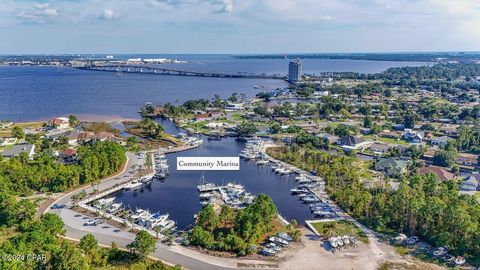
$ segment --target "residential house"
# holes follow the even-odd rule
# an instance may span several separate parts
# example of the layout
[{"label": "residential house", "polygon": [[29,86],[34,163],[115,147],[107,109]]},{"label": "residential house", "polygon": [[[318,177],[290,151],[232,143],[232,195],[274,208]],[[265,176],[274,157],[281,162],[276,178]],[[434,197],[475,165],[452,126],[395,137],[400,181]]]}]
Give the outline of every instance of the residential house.
[{"label": "residential house", "polygon": [[26,153],[29,157],[32,160],[35,153],[35,145],[33,144],[18,144],[20,145],[15,145],[10,148],[6,149],[2,152],[2,155],[7,158],[12,158],[17,156],[21,154],[19,153]]},{"label": "residential house", "polygon": [[314,136],[325,139],[327,139],[330,144],[334,144],[338,142],[339,138],[339,137],[328,133],[324,133],[322,134],[318,134]]},{"label": "residential house", "polygon": [[398,159],[390,158],[380,158],[375,164],[375,170],[383,172],[386,175],[392,177],[398,177],[402,175],[407,169],[407,161]]},{"label": "residential house", "polygon": [[478,160],[479,156],[474,154],[464,153],[459,153],[457,161],[458,164],[468,166],[475,167],[479,165],[478,162]]},{"label": "residential house", "polygon": [[390,145],[378,143],[372,143],[369,147],[370,151],[377,155],[381,155],[386,154],[391,147]]},{"label": "residential house", "polygon": [[202,114],[204,113],[200,114],[196,114],[194,118],[194,121],[197,122],[207,121],[211,120],[211,118],[209,114],[207,113]]},{"label": "residential house", "polygon": [[77,161],[77,150],[73,149],[67,149],[59,154],[59,161],[67,165],[71,164],[75,164]]},{"label": "residential house", "polygon": [[421,133],[410,130],[407,130],[403,135],[403,137],[407,142],[412,143],[421,143],[423,139],[423,135]]},{"label": "residential house", "polygon": [[91,132],[81,132],[78,136],[77,141],[80,143],[86,143],[92,140],[94,136],[95,135]]},{"label": "residential house", "polygon": [[47,132],[44,137],[47,139],[50,139],[54,141],[57,141],[60,137],[67,136],[67,135],[69,132],[68,130],[60,129],[52,129]]},{"label": "residential house", "polygon": [[65,117],[56,117],[58,118],[54,118],[51,122],[51,125],[57,128],[58,129],[66,129],[70,128],[69,121],[69,119]]},{"label": "residential house", "polygon": [[431,166],[427,167],[422,167],[417,169],[417,173],[422,175],[425,174],[436,174],[441,181],[446,181],[451,180],[455,178],[455,175],[441,167],[437,166]]},{"label": "residential house", "polygon": [[348,150],[353,150],[362,149],[367,147],[372,143],[368,141],[367,141],[360,137],[352,136],[346,136],[337,141],[337,142],[343,149]]},{"label": "residential house", "polygon": [[111,140],[114,136],[114,134],[107,132],[98,132],[93,135],[92,139],[96,141],[111,141]]},{"label": "residential house", "polygon": [[225,107],[226,110],[235,111],[243,110],[244,108],[244,104],[240,103],[235,103],[229,102]]},{"label": "residential house", "polygon": [[433,138],[431,141],[432,145],[438,146],[440,147],[444,147],[448,142],[449,141],[454,140],[453,138],[446,136],[440,136],[442,137]]},{"label": "residential house", "polygon": [[66,135],[68,142],[69,145],[76,145],[78,141],[78,136],[79,138],[80,133],[75,131],[71,131],[73,132],[70,132]]},{"label": "residential house", "polygon": [[475,172],[473,173],[467,177],[465,179],[461,185],[460,189],[463,191],[480,191],[480,174],[479,172]]},{"label": "residential house", "polygon": [[447,136],[456,136],[458,135],[457,126],[444,126],[439,128],[440,131]]}]

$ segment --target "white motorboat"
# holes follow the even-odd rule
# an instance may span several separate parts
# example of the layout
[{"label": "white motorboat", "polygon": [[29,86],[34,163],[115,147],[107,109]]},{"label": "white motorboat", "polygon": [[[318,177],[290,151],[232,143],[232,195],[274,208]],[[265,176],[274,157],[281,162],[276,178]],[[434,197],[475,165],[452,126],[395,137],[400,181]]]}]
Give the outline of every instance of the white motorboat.
[{"label": "white motorboat", "polygon": [[125,185],[124,189],[129,190],[135,190],[139,188],[142,184],[141,182],[135,180],[131,182],[126,185]]}]

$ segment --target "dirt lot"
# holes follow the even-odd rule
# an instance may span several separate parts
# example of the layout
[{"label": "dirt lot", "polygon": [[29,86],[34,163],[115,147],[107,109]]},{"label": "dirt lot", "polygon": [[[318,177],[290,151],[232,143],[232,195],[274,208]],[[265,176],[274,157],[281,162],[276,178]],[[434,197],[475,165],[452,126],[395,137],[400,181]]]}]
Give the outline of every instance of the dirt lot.
[{"label": "dirt lot", "polygon": [[[397,254],[394,247],[388,245],[380,242],[374,238],[370,238],[369,244],[359,243],[357,248],[350,248],[334,252],[331,251],[329,244],[322,241],[309,230],[303,228],[302,245],[288,250],[281,254],[279,258],[281,269],[289,269],[306,270],[317,269],[340,270],[376,270],[382,267],[394,267],[381,269],[396,269],[396,266],[413,267],[403,269],[424,269],[439,270],[444,268],[434,265],[420,262],[416,260],[408,258],[404,258]],[[388,261],[389,265],[385,265]]]}]

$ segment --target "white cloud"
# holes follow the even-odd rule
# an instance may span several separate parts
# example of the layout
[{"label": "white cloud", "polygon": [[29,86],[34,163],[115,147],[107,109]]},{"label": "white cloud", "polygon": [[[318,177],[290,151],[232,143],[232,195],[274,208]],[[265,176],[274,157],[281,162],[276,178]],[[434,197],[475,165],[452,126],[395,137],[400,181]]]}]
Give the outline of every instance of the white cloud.
[{"label": "white cloud", "polygon": [[53,6],[49,3],[34,3],[33,5],[32,3],[32,8],[22,10],[17,13],[17,17],[23,20],[29,21],[32,22],[46,22],[58,16],[59,14],[57,8],[51,7]]},{"label": "white cloud", "polygon": [[106,20],[113,20],[118,18],[118,16],[115,12],[114,10],[110,9],[105,9],[100,17],[101,19]]},{"label": "white cloud", "polygon": [[205,4],[210,8],[212,13],[228,13],[233,11],[234,9],[234,1],[232,0],[155,0],[156,2],[172,6],[178,6],[176,7],[187,6],[200,6]]}]

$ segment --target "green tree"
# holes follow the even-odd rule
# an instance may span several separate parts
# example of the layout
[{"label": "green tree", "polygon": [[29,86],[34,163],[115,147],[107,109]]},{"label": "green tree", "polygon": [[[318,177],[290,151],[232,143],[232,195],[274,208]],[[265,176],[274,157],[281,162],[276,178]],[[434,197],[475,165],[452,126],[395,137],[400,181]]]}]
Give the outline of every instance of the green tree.
[{"label": "green tree", "polygon": [[98,247],[98,242],[95,237],[91,234],[87,234],[81,238],[80,241],[79,246],[87,255],[91,255],[97,251]]},{"label": "green tree", "polygon": [[79,125],[80,123],[78,119],[75,115],[69,115],[68,120],[69,120],[69,124],[71,127],[75,127]]},{"label": "green tree", "polygon": [[227,226],[231,224],[232,223],[235,216],[235,214],[232,208],[226,205],[223,205],[220,212],[219,217],[219,223],[223,225],[223,226]]},{"label": "green tree", "polygon": [[24,138],[25,134],[22,128],[21,128],[17,126],[15,126],[11,131],[12,136],[15,138],[20,139]]},{"label": "green tree", "polygon": [[271,134],[278,134],[282,132],[282,129],[279,123],[275,122],[270,126],[270,130],[269,128]]},{"label": "green tree", "polygon": [[43,213],[41,220],[43,224],[44,224],[47,231],[49,233],[53,235],[64,235],[65,231],[63,227],[64,227],[64,224],[62,220],[58,215],[51,213],[45,213],[44,215]]},{"label": "green tree", "polygon": [[211,232],[217,227],[219,220],[213,208],[210,204],[206,204],[202,209],[197,215],[196,224],[200,226],[204,229]]},{"label": "green tree", "polygon": [[156,245],[156,241],[154,237],[150,235],[147,231],[141,230],[137,235],[135,239],[132,243],[128,244],[127,247],[132,253],[137,254],[143,259],[147,257],[150,253],[154,252],[156,248],[155,245]]},{"label": "green tree", "polygon": [[372,119],[370,116],[366,116],[364,119],[364,120],[363,124],[365,128],[369,128],[372,127],[373,120]]},{"label": "green tree", "polygon": [[257,129],[255,125],[251,122],[246,122],[239,124],[237,127],[237,135],[240,136],[247,136],[254,135],[257,131]]},{"label": "green tree", "polygon": [[50,262],[53,269],[60,270],[82,270],[90,268],[88,262],[84,256],[81,251],[72,244],[71,244],[66,241],[62,241],[62,243],[60,247],[57,251],[52,254],[52,257]]}]

